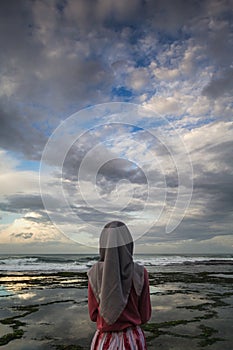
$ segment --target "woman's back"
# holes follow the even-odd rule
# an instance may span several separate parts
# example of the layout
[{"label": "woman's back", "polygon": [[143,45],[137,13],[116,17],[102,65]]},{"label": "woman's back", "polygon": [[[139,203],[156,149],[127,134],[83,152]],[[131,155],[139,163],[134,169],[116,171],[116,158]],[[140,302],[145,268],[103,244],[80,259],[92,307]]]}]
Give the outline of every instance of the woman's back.
[{"label": "woman's back", "polygon": [[[151,315],[151,308],[149,290],[148,274],[145,268],[133,262],[133,242],[131,234],[125,224],[117,221],[107,224],[102,231],[100,238],[100,261],[91,268],[88,273],[89,280],[88,289],[88,302],[89,312],[91,320],[97,323],[97,331],[93,339],[92,345],[92,349],[99,349],[99,345],[100,340],[109,342],[109,346],[105,344],[104,349],[114,349],[113,344],[113,337],[117,341],[122,339],[122,345],[119,349],[126,349],[123,343],[129,344],[129,336],[133,345],[132,349],[142,349],[146,349],[144,334],[139,326],[148,321]],[[115,336],[105,338],[104,333],[110,333]]]}]

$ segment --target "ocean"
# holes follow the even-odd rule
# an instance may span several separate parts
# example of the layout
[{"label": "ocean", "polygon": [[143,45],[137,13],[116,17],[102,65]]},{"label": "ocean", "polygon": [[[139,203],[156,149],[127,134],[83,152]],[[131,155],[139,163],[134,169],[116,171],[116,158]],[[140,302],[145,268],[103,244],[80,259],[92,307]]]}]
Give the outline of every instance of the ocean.
[{"label": "ocean", "polygon": [[[0,271],[15,272],[42,272],[47,273],[63,271],[78,272],[86,272],[92,265],[98,261],[98,255],[70,254],[41,254],[39,255],[0,255]],[[200,264],[204,264],[229,263],[233,261],[233,254],[207,255],[165,255],[139,254],[134,256],[134,261],[145,266],[151,270],[155,267],[178,266],[182,266]]]}]

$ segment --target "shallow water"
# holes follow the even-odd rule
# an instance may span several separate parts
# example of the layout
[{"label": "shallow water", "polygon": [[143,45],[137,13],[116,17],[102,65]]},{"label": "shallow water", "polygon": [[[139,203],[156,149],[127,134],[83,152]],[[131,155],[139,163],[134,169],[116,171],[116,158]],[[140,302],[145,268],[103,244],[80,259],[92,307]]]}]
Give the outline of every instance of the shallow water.
[{"label": "shallow water", "polygon": [[[152,317],[145,329],[148,346],[148,350],[161,349],[193,350],[205,348],[212,350],[233,350],[233,300],[232,281],[233,265],[219,265],[210,265],[180,266],[176,268],[164,267],[150,273],[150,289],[153,312]],[[21,338],[12,340],[1,347],[6,350],[34,350],[69,349],[69,345],[76,345],[76,349],[89,349],[90,343],[95,330],[95,324],[89,320],[87,306],[87,280],[86,273],[79,273],[42,275],[22,274],[17,273],[13,275],[0,275],[1,292],[0,297],[0,338],[7,334],[13,334],[15,328],[23,331]]]}]

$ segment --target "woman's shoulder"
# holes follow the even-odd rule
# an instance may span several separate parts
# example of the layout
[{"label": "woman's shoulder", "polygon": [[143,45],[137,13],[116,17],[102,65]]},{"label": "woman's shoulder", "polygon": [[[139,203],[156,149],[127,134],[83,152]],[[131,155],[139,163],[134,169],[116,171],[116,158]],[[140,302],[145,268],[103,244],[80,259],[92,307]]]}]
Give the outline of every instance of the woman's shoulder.
[{"label": "woman's shoulder", "polygon": [[90,277],[94,275],[95,276],[98,274],[96,273],[102,272],[103,268],[103,264],[102,262],[98,262],[94,264],[87,272],[88,277]]}]

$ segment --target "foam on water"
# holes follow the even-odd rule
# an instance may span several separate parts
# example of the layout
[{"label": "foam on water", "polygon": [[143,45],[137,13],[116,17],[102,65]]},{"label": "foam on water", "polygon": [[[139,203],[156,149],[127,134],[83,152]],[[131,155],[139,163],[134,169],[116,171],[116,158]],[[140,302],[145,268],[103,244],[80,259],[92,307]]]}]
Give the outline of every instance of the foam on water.
[{"label": "foam on water", "polygon": [[[59,254],[61,255],[49,255],[27,256],[0,256],[0,271],[40,271],[44,272],[59,271],[75,271],[79,272],[87,271],[93,264],[97,262],[99,257],[96,255],[65,255]],[[204,263],[214,261],[233,262],[233,255],[219,256],[208,256],[178,255],[135,255],[134,260],[135,261],[145,266],[159,266],[178,265],[189,264]]]}]

